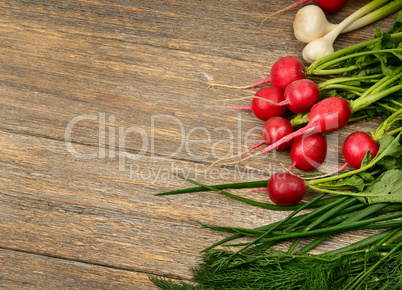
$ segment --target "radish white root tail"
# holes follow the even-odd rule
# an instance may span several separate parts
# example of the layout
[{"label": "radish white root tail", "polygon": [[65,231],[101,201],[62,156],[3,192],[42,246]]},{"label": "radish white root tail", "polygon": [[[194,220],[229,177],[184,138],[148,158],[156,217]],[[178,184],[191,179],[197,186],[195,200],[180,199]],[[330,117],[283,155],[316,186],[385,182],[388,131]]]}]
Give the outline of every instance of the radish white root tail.
[{"label": "radish white root tail", "polygon": [[257,30],[258,31],[261,27],[268,19],[272,17],[290,10],[296,8],[302,4],[306,3],[307,2],[311,2],[311,0],[300,0],[295,3],[285,8],[275,12],[269,15],[264,19],[262,21],[258,27]]}]

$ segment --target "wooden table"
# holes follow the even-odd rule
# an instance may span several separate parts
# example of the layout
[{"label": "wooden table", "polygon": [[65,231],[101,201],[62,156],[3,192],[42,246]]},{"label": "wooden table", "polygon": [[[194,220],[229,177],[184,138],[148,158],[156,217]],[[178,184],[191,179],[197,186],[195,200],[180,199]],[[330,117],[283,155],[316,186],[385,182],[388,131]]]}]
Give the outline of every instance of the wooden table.
[{"label": "wooden table", "polygon": [[[249,96],[256,92],[223,88],[206,89],[210,83],[235,84],[249,84],[267,75],[274,61],[285,55],[301,56],[303,44],[295,40],[291,29],[295,11],[287,12],[268,21],[257,32],[257,27],[268,13],[279,10],[293,1],[194,1],[133,1],[123,0],[21,1],[0,1],[0,114],[0,288],[5,289],[154,289],[147,277],[154,275],[185,279],[190,277],[189,269],[199,261],[200,251],[226,235],[201,228],[197,221],[209,224],[254,227],[284,218],[287,213],[258,209],[210,192],[155,198],[154,193],[190,186],[173,175],[179,173],[198,181],[208,183],[261,180],[291,164],[287,152],[276,152],[229,167],[215,167],[211,172],[205,169],[218,158],[236,153],[259,140],[262,123],[246,111],[239,112],[214,106],[219,105],[248,105],[248,100],[220,101],[227,99]],[[338,48],[372,38],[375,27],[386,29],[392,25],[394,16],[376,24],[340,37],[334,45]],[[367,231],[340,236],[327,241],[317,252],[335,248],[365,236]],[[336,168],[341,161],[338,146],[331,146],[328,159],[321,171]],[[351,1],[342,12],[328,18],[336,23],[368,1]],[[374,124],[363,123],[343,129],[331,139],[334,145],[357,127],[369,130]],[[237,189],[236,194],[268,202],[266,194]]]}]

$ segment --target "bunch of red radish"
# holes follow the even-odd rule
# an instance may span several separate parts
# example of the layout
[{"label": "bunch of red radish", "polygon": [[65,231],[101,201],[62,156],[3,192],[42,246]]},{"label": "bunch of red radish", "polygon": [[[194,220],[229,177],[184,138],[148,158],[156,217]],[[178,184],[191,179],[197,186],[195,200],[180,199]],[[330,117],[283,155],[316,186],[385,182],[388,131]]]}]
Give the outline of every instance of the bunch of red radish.
[{"label": "bunch of red radish", "polygon": [[[250,109],[258,119],[265,121],[262,132],[262,141],[256,144],[242,153],[233,157],[237,157],[263,145],[268,145],[265,149],[246,158],[248,158],[274,150],[280,151],[290,148],[290,157],[293,163],[289,170],[294,167],[304,171],[316,170],[325,160],[327,152],[327,143],[323,134],[327,134],[343,128],[349,121],[352,111],[349,101],[339,97],[329,97],[318,101],[320,92],[316,84],[312,81],[306,78],[305,68],[303,64],[298,58],[291,56],[286,56],[276,60],[271,69],[270,76],[259,82],[246,87],[250,88],[269,83],[272,84],[257,91],[249,107],[231,107],[235,109]],[[272,176],[268,182],[267,190],[271,200],[278,205],[291,205],[297,203],[303,198],[307,188],[307,184],[305,180],[295,175],[288,173],[277,173]],[[365,132],[355,132],[345,140],[343,147],[343,153],[346,163],[338,172],[349,165],[358,169],[368,149],[373,158],[378,150],[378,144]],[[284,116],[287,110],[297,114],[309,112],[309,123],[304,127],[295,131],[291,124]]]}]

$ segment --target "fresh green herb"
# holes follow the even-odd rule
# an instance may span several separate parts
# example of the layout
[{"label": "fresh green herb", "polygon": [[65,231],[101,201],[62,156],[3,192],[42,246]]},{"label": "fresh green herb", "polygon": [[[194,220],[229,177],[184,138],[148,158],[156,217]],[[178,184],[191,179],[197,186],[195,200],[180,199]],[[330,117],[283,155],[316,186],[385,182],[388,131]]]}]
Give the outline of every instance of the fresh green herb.
[{"label": "fresh green herb", "polygon": [[402,283],[400,267],[402,263],[402,231],[398,227],[371,236],[363,240],[337,250],[318,255],[291,254],[272,249],[266,250],[259,247],[254,247],[245,252],[235,254],[229,250],[217,249],[209,250],[204,253],[202,262],[195,268],[191,269],[192,274],[191,285],[182,282],[176,283],[169,279],[152,277],[151,280],[162,289],[400,289]]}]

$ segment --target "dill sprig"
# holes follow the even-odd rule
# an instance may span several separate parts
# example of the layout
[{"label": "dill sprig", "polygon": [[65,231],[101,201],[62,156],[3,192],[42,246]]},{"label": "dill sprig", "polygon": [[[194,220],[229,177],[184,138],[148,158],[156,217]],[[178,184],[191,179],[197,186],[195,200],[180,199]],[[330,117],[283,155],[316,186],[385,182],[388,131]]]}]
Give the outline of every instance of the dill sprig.
[{"label": "dill sprig", "polygon": [[[204,253],[202,262],[195,268],[191,269],[193,285],[182,282],[178,283],[168,279],[152,277],[151,280],[162,289],[307,289],[400,289],[402,285],[401,267],[402,263],[402,242],[401,238],[386,246],[392,246],[385,249],[381,246],[386,238],[396,234],[394,230],[388,230],[379,234],[370,237],[368,243],[364,240],[344,248],[345,250],[338,249],[336,253],[329,252],[322,255],[301,255],[289,254],[276,250],[263,251],[257,248],[252,248],[245,252],[235,255],[230,250],[218,249],[210,250]],[[348,251],[351,247],[360,247],[358,250]],[[364,243],[370,245],[360,248]],[[400,236],[402,230],[398,228]]]}]

